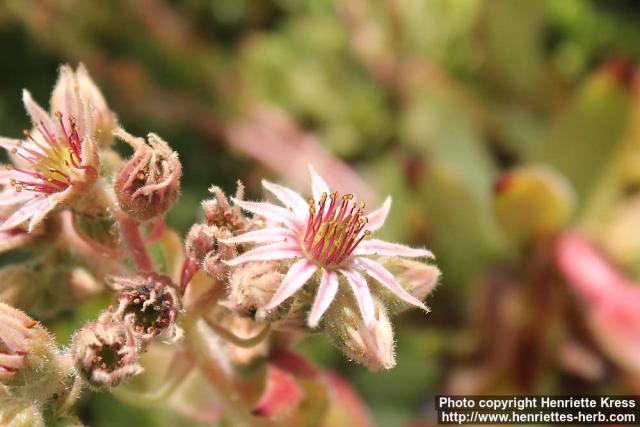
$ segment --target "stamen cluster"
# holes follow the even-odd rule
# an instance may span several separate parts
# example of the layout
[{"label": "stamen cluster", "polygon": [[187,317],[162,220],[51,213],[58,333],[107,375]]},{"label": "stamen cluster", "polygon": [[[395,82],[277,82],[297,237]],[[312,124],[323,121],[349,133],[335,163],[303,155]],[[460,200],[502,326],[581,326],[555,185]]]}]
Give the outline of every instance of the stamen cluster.
[{"label": "stamen cluster", "polygon": [[[364,214],[365,203],[358,205],[352,201],[354,195],[350,194],[342,195],[342,202],[338,208],[338,192],[331,193],[328,197],[325,191],[320,199],[316,208],[314,198],[309,199],[309,213],[306,230],[303,241],[306,255],[314,261],[323,266],[328,267],[341,265],[353,252],[360,242],[372,233],[364,228],[369,220]],[[327,199],[331,200],[327,206]]]}]

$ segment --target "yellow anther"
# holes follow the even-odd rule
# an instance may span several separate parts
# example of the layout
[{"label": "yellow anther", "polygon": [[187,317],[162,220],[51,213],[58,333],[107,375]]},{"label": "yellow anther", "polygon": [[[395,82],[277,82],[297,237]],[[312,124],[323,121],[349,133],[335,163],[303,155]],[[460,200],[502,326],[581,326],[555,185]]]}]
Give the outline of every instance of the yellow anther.
[{"label": "yellow anther", "polygon": [[61,119],[63,116],[61,112],[59,111],[57,111],[53,114],[59,119]]},{"label": "yellow anther", "polygon": [[23,188],[22,187],[21,185],[16,185],[15,187],[15,191],[17,192],[21,192]]},{"label": "yellow anther", "polygon": [[331,193],[329,197],[333,200],[335,200],[337,197],[338,193],[336,192],[332,193]]},{"label": "yellow anther", "polygon": [[12,164],[6,164],[5,167],[6,170],[13,170],[13,168],[14,168]]},{"label": "yellow anther", "polygon": [[315,202],[313,198],[311,198],[308,200],[308,204],[311,206],[315,205]]}]

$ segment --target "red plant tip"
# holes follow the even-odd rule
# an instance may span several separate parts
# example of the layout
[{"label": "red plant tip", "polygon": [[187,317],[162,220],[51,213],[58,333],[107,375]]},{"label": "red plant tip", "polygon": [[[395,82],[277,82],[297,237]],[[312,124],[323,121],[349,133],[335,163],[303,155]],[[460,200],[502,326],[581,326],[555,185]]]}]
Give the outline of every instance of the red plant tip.
[{"label": "red plant tip", "polygon": [[493,188],[494,194],[500,194],[507,190],[513,181],[514,175],[510,172],[506,172],[497,178],[494,182]]},{"label": "red plant tip", "polygon": [[632,62],[625,58],[612,58],[602,63],[598,68],[598,72],[609,75],[622,85],[627,89],[631,89],[633,87],[634,79],[634,66]]}]

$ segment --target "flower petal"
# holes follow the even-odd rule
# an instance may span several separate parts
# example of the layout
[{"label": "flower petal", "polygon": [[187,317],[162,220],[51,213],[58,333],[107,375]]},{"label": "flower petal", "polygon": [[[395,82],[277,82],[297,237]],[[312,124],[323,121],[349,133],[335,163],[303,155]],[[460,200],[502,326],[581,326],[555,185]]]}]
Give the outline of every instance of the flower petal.
[{"label": "flower petal", "polygon": [[357,258],[353,263],[357,268],[361,268],[363,270],[371,277],[379,282],[392,292],[399,298],[409,304],[414,305],[428,312],[428,308],[419,300],[412,295],[399,285],[392,274],[383,266],[377,262],[366,258]]},{"label": "flower petal", "polygon": [[316,202],[321,199],[323,193],[329,195],[330,189],[328,185],[325,181],[315,170],[311,164],[309,164],[309,170],[311,177],[312,189],[312,193],[314,198]]},{"label": "flower petal", "polygon": [[232,201],[238,206],[245,210],[272,220],[282,224],[294,230],[299,231],[303,228],[303,223],[290,211],[284,208],[265,202],[252,202],[239,200],[232,197]]},{"label": "flower petal", "polygon": [[354,270],[350,269],[344,269],[340,271],[344,275],[348,282],[356,299],[358,305],[364,322],[366,326],[371,326],[375,319],[374,313],[375,309],[372,297],[368,286],[364,277]]},{"label": "flower petal", "polygon": [[34,195],[27,191],[18,192],[10,187],[0,193],[0,206],[9,206],[13,205],[22,204],[34,197]]},{"label": "flower petal", "polygon": [[339,283],[337,275],[334,271],[323,269],[323,272],[320,284],[308,320],[309,327],[316,328],[322,316],[328,308],[335,297]]},{"label": "flower petal", "polygon": [[57,134],[55,133],[56,128],[50,116],[38,103],[34,101],[29,91],[25,89],[23,92],[23,101],[25,108],[31,119],[34,125],[44,125],[45,129],[49,131],[53,135]]},{"label": "flower petal", "polygon": [[234,244],[251,242],[258,243],[264,243],[268,242],[272,243],[285,241],[288,239],[294,239],[295,235],[291,230],[281,227],[270,227],[268,228],[264,228],[252,231],[226,239],[219,239],[219,241],[225,244]]},{"label": "flower petal", "polygon": [[54,210],[58,204],[52,197],[46,197],[34,206],[34,212],[29,222],[28,228],[28,232],[32,232],[46,217],[50,212]]},{"label": "flower petal", "polygon": [[302,287],[310,278],[317,269],[318,267],[310,262],[306,259],[301,259],[294,263],[290,268],[276,292],[271,301],[267,304],[266,309],[270,310],[276,307]]},{"label": "flower petal", "polygon": [[5,150],[10,151],[15,148],[17,149],[18,146],[21,145],[22,141],[18,139],[8,138],[4,137],[0,137],[0,147],[4,148]]},{"label": "flower petal", "polygon": [[391,198],[389,195],[385,200],[383,204],[376,210],[368,214],[367,217],[368,222],[366,226],[366,229],[373,232],[381,228],[385,222],[389,212],[391,205]]},{"label": "flower petal", "polygon": [[230,266],[235,266],[250,261],[263,261],[287,259],[305,256],[300,249],[293,246],[289,243],[282,243],[277,243],[261,246],[244,253],[242,255],[224,262]]},{"label": "flower petal", "polygon": [[15,249],[28,243],[35,235],[30,234],[25,231],[18,229],[13,230],[0,232],[0,253]]},{"label": "flower petal", "polygon": [[[24,205],[10,215],[4,223],[0,227],[0,231],[5,231],[10,230],[30,219],[31,219],[37,216],[41,219],[43,218],[42,211],[45,215],[52,210],[54,206],[46,196],[36,195],[32,199],[28,200]],[[32,220],[29,225],[29,230],[30,232],[35,225]]]},{"label": "flower petal", "polygon": [[262,186],[275,195],[286,207],[290,208],[298,215],[304,217],[307,215],[309,206],[305,200],[296,192],[286,187],[270,182],[266,180],[262,180]]},{"label": "flower petal", "polygon": [[368,255],[396,256],[407,257],[420,257],[435,258],[432,252],[426,249],[414,248],[399,244],[387,242],[376,239],[372,239],[368,240],[363,240],[356,248],[353,253],[355,256]]}]

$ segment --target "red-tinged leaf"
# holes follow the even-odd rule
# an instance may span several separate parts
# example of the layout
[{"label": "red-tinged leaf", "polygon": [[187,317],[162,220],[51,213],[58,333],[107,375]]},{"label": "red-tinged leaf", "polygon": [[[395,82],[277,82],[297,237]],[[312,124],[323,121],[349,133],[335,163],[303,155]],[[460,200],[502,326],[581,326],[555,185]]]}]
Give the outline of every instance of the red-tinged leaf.
[{"label": "red-tinged leaf", "polygon": [[323,373],[323,377],[329,388],[332,400],[329,412],[327,414],[322,425],[327,426],[339,425],[345,427],[373,427],[375,426],[368,409],[362,399],[348,382],[343,378],[335,373],[327,371]]},{"label": "red-tinged leaf", "polygon": [[274,365],[287,372],[288,372],[297,377],[308,378],[316,378],[320,373],[318,368],[309,361],[300,355],[292,352],[283,350],[275,353],[270,357],[270,362]]},{"label": "red-tinged leaf", "polygon": [[565,233],[558,238],[555,253],[555,262],[561,274],[578,294],[588,301],[595,302],[612,290],[628,282],[626,278],[601,254],[585,239],[576,233]]},{"label": "red-tinged leaf", "polygon": [[277,366],[270,364],[265,389],[262,395],[252,413],[257,416],[273,418],[285,416],[293,411],[300,404],[304,397],[304,393],[301,387],[298,385],[293,376]]}]

